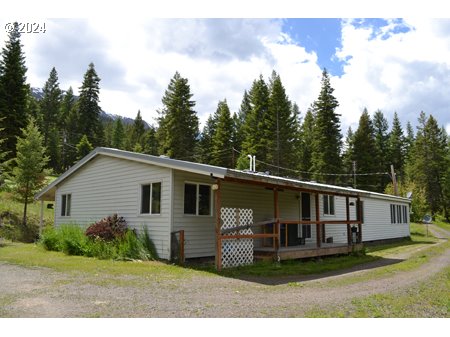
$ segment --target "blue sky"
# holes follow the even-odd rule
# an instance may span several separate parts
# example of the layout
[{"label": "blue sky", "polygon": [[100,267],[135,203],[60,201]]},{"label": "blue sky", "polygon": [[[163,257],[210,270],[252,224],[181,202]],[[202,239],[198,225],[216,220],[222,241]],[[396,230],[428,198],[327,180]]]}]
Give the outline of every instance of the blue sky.
[{"label": "blue sky", "polygon": [[[252,19],[160,18],[141,16],[97,16],[76,18],[54,15],[54,19],[31,19],[32,15],[21,21],[46,23],[46,32],[39,34],[24,34],[22,38],[26,59],[28,82],[35,87],[43,86],[52,67],[57,68],[61,88],[66,89],[70,86],[77,92],[89,63],[93,62],[101,79],[100,103],[102,108],[110,113],[134,118],[139,109],[147,122],[154,123],[165,90],[175,71],[188,78],[198,114],[202,123],[216,110],[219,100],[227,99],[231,111],[238,112],[244,90],[249,90],[253,81],[261,75],[268,80],[273,69],[279,73],[290,99],[298,104],[303,115],[319,94],[322,68],[327,68],[331,75],[331,82],[340,105],[337,112],[341,114],[342,132],[344,136],[349,126],[356,128],[362,110],[366,108],[371,113],[380,108],[390,123],[396,111],[403,125],[408,121],[415,125],[420,111],[433,114],[450,132],[450,92],[450,19],[405,18],[401,19],[324,19],[302,18],[275,19],[257,18]],[[0,18],[0,28],[18,17]],[[0,33],[0,47],[6,39],[6,32],[2,29]]]}]

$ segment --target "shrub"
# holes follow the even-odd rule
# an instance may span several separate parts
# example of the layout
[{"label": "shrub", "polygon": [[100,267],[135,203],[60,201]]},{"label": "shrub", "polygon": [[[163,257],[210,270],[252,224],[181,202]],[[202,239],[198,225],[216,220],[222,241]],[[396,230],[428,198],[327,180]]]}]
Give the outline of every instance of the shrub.
[{"label": "shrub", "polygon": [[158,259],[158,255],[154,244],[149,235],[147,227],[143,226],[142,232],[144,233],[139,236],[139,237],[144,247],[145,248],[149,255],[149,259]]},{"label": "shrub", "polygon": [[28,217],[27,225],[23,225],[22,220],[18,215],[13,212],[9,211],[5,211],[0,214],[0,236],[12,241],[17,241],[27,243],[31,243],[37,241],[39,235],[39,231],[38,220]]},{"label": "shrub", "polygon": [[60,237],[58,231],[55,230],[54,227],[46,227],[43,231],[39,242],[46,250],[55,251],[59,251],[60,249]]},{"label": "shrub", "polygon": [[84,230],[80,226],[74,225],[64,225],[60,227],[60,249],[65,253],[69,255],[85,255],[86,248],[87,244],[87,239],[84,234]]},{"label": "shrub", "polygon": [[111,241],[124,236],[127,231],[127,226],[126,222],[123,217],[119,217],[116,213],[114,215],[106,217],[88,227],[85,234],[92,239],[101,239],[107,241]]}]

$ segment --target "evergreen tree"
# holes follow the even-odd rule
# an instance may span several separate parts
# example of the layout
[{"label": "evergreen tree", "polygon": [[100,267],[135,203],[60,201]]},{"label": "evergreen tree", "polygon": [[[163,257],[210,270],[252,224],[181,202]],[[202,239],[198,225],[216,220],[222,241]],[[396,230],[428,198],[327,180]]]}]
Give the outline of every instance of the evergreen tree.
[{"label": "evergreen tree", "polygon": [[92,142],[94,146],[99,146],[103,144],[103,131],[100,117],[101,109],[99,105],[99,92],[100,88],[99,85],[100,79],[97,74],[93,63],[90,63],[88,69],[85,73],[83,82],[80,88],[80,94],[78,102],[79,126],[79,133],[87,136]]},{"label": "evergreen tree", "polygon": [[216,113],[215,112],[217,124],[212,138],[211,157],[211,164],[214,165],[229,168],[234,168],[233,155],[232,147],[233,143],[233,121],[226,100],[219,102]]},{"label": "evergreen tree", "polygon": [[124,128],[121,117],[120,117],[116,119],[117,120],[113,123],[113,127],[111,145],[112,147],[118,149],[124,149],[124,143],[125,135]]},{"label": "evergreen tree", "polygon": [[[0,126],[0,188],[3,183],[3,177],[5,166],[5,161],[6,155],[7,153],[2,150],[2,144],[3,144],[5,140],[4,135],[4,128],[1,128]],[[2,122],[3,118],[0,118],[0,125],[2,125]]]},{"label": "evergreen tree", "polygon": [[[346,174],[351,174],[355,173],[353,168],[355,164],[356,165],[355,157],[354,142],[354,133],[351,127],[349,127],[347,131],[347,133],[345,141],[345,150],[343,154],[343,167]],[[350,178],[350,175],[347,181],[347,185],[352,186],[356,189],[356,186],[355,177]]]},{"label": "evergreen tree", "polygon": [[143,153],[149,154],[152,155],[157,155],[158,153],[158,145],[156,137],[156,130],[154,126],[150,126],[145,132],[143,138],[143,145],[144,143],[143,149]]},{"label": "evergreen tree", "polygon": [[270,85],[270,93],[267,113],[262,116],[262,129],[264,137],[260,140],[265,151],[262,160],[276,167],[268,167],[269,170],[274,172],[280,176],[280,166],[291,168],[295,167],[296,158],[292,155],[295,151],[295,144],[298,127],[297,116],[293,116],[292,105],[287,96],[279,75],[274,71],[271,78]]},{"label": "evergreen tree", "polygon": [[235,126],[236,134],[236,138],[234,144],[235,149],[240,152],[242,149],[242,144],[245,138],[244,126],[247,116],[251,112],[252,106],[251,108],[250,97],[246,90],[245,90],[238,114],[233,117]]},{"label": "evergreen tree", "polygon": [[16,165],[13,169],[11,177],[12,183],[15,192],[24,204],[22,225],[26,226],[27,222],[27,211],[28,203],[32,201],[33,195],[45,185],[45,178],[47,173],[44,169],[49,159],[45,154],[45,149],[43,146],[43,138],[38,129],[33,119],[31,118],[26,128],[22,130],[23,136],[18,138],[17,142],[16,157],[14,160]]},{"label": "evergreen tree", "polygon": [[[357,173],[361,173],[365,174],[370,173],[374,173],[378,167],[377,159],[374,155],[376,152],[376,146],[373,126],[369,114],[365,108],[359,120],[358,128],[353,137],[353,159],[356,163]],[[376,188],[375,183],[376,185],[377,177],[374,175],[357,176],[357,187],[361,189],[374,191]]]},{"label": "evergreen tree", "polygon": [[336,174],[341,172],[342,168],[340,153],[342,145],[339,115],[335,111],[339,104],[333,94],[334,89],[331,87],[329,75],[325,69],[322,74],[321,89],[318,99],[314,103],[315,120],[314,135],[312,150],[312,169],[315,180],[333,184],[337,183],[337,177],[329,174]]},{"label": "evergreen tree", "polygon": [[394,166],[398,180],[404,179],[404,167],[405,147],[404,136],[402,128],[400,122],[398,118],[397,113],[394,113],[392,128],[389,137],[388,144],[389,146],[388,151],[390,163]]},{"label": "evergreen tree", "polygon": [[139,109],[136,117],[132,126],[130,137],[131,137],[131,143],[134,149],[137,143],[141,146],[141,150],[142,152],[143,144],[143,138],[145,131],[145,125],[143,120],[141,116],[140,110]]},{"label": "evergreen tree", "polygon": [[86,135],[83,135],[83,136],[80,141],[76,146],[77,155],[77,159],[79,160],[86,156],[88,154],[93,150],[93,147],[88,138]]},{"label": "evergreen tree", "polygon": [[433,216],[442,210],[448,217],[448,209],[445,202],[446,180],[446,176],[449,164],[448,161],[448,144],[447,136],[439,126],[431,114],[427,120],[425,113],[421,112],[417,129],[416,139],[411,149],[410,156],[408,159],[407,168],[408,180],[417,184],[418,188],[422,188],[425,192],[427,201]]},{"label": "evergreen tree", "polygon": [[309,173],[304,172],[311,172],[312,168],[312,151],[314,136],[314,126],[315,122],[312,108],[309,108],[306,113],[304,118],[303,123],[300,128],[300,140],[300,159],[298,167],[301,172],[301,178],[307,180],[311,180],[313,176]]},{"label": "evergreen tree", "polygon": [[216,132],[217,124],[217,113],[209,116],[204,127],[200,136],[200,140],[198,145],[198,149],[196,152],[199,156],[199,160],[201,163],[210,164],[212,163],[212,151],[211,153],[212,145],[212,141],[213,137]]},{"label": "evergreen tree", "polygon": [[414,133],[413,128],[410,122],[408,120],[406,127],[406,135],[404,140],[405,148],[405,161],[407,161],[409,157],[410,153],[410,151],[415,140],[415,136]]},{"label": "evergreen tree", "polygon": [[5,140],[3,144],[3,151],[6,152],[6,159],[10,159],[16,157],[16,145],[17,139],[21,134],[21,129],[26,127],[27,123],[27,97],[28,87],[26,84],[26,71],[25,60],[20,39],[19,25],[16,21],[13,26],[13,30],[7,35],[9,39],[2,50],[0,62],[0,119],[3,118],[2,124],[5,134]]},{"label": "evergreen tree", "polygon": [[193,109],[195,105],[195,101],[190,100],[193,96],[190,92],[190,87],[187,79],[183,78],[176,72],[169,85],[162,100],[164,107],[158,119],[159,125],[157,136],[160,148],[160,154],[164,154],[176,159],[185,158],[193,158],[199,132],[199,123],[197,115]]},{"label": "evergreen tree", "polygon": [[[247,155],[255,155],[258,160],[265,160],[266,152],[263,139],[268,135],[264,134],[263,120],[265,115],[268,113],[269,105],[269,90],[261,74],[259,78],[253,82],[249,95],[251,110],[246,113],[245,117],[245,121],[242,127],[243,137],[241,156],[239,157],[237,166],[241,169],[245,169],[249,167]],[[263,170],[263,167],[259,167],[258,170]]]},{"label": "evergreen tree", "polygon": [[77,160],[77,155],[76,146],[80,141],[82,136],[80,128],[80,118],[78,106],[78,102],[77,101],[69,112],[66,119],[66,128],[63,133],[63,168],[66,169],[73,165]]},{"label": "evergreen tree", "polygon": [[[389,136],[388,131],[389,127],[388,122],[381,110],[377,110],[374,114],[373,119],[373,123],[375,139],[375,145],[376,149],[373,155],[377,158],[378,166],[375,171],[378,172],[390,172],[390,164],[389,159],[387,154],[389,146]],[[377,179],[375,191],[382,193],[385,189],[386,185],[390,180],[388,175],[380,175]]]},{"label": "evergreen tree", "polygon": [[43,136],[44,146],[47,150],[47,154],[50,158],[48,166],[58,173],[61,169],[60,156],[60,149],[59,132],[61,124],[59,121],[60,117],[60,109],[62,92],[59,87],[57,70],[53,67],[45,84],[43,90],[43,97],[40,103],[40,109],[42,118],[40,128]]}]

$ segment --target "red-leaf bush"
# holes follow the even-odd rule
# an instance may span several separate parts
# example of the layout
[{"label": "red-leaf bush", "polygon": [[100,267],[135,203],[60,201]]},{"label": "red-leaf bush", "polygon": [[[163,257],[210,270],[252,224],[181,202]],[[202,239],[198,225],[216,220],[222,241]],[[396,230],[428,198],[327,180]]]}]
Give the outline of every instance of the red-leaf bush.
[{"label": "red-leaf bush", "polygon": [[101,239],[105,241],[112,241],[116,239],[121,238],[125,235],[128,229],[127,224],[123,217],[119,217],[117,213],[112,215],[104,218],[88,227],[85,233],[86,236],[92,239]]}]

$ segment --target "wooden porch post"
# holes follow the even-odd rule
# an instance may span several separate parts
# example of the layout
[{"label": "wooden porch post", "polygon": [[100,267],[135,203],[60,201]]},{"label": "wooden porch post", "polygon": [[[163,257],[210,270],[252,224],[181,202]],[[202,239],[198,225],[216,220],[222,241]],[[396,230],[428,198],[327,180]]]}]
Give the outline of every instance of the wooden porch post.
[{"label": "wooden porch post", "polygon": [[216,224],[215,228],[216,232],[216,269],[221,272],[222,266],[221,255],[222,251],[221,228],[221,193],[221,180],[219,179],[218,178],[216,183],[218,187],[215,191],[215,197],[216,219]]},{"label": "wooden porch post", "polygon": [[[348,221],[350,221],[350,217],[349,202],[349,196],[346,196],[346,220]],[[347,240],[349,247],[351,244],[351,227],[349,222],[347,224]]]},{"label": "wooden porch post", "polygon": [[315,204],[316,222],[316,234],[317,248],[320,248],[321,246],[321,225],[319,224],[320,218],[319,198],[319,194],[317,191],[315,194]]},{"label": "wooden porch post", "polygon": [[357,199],[357,203],[358,207],[357,206],[358,212],[358,240],[357,238],[358,243],[362,243],[362,209],[360,200],[360,196],[358,195]]},{"label": "wooden porch post", "polygon": [[277,234],[274,238],[274,248],[276,253],[276,257],[278,261],[278,255],[280,240],[280,226],[279,211],[278,190],[275,188],[273,189],[274,193],[274,216],[275,220],[274,227],[274,234]]}]

